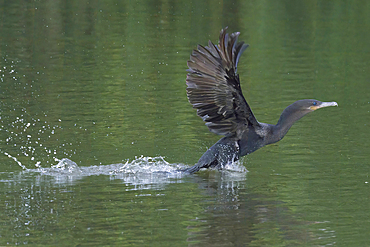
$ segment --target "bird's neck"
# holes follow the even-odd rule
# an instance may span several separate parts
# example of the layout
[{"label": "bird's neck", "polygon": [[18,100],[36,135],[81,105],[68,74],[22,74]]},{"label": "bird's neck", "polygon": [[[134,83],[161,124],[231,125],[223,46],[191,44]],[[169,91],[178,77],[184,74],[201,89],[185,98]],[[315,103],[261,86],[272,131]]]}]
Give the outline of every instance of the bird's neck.
[{"label": "bird's neck", "polygon": [[283,111],[277,123],[274,127],[274,135],[277,141],[281,140],[287,133],[293,124],[305,115],[311,111],[300,111],[296,109],[293,105],[290,105]]}]

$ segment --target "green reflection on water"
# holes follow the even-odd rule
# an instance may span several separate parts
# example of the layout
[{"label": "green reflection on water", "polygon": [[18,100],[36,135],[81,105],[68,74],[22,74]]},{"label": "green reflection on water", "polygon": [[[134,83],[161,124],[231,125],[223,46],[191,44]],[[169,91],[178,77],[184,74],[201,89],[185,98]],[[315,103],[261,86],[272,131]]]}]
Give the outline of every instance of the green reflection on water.
[{"label": "green reflection on water", "polygon": [[[250,243],[256,245],[320,245],[337,243],[346,246],[367,245],[369,226],[369,133],[369,45],[369,5],[368,1],[340,2],[306,1],[224,1],[220,3],[178,1],[174,3],[164,1],[136,3],[131,1],[113,2],[49,2],[9,2],[1,4],[1,74],[1,114],[0,149],[18,159],[26,167],[33,168],[38,160],[43,167],[50,167],[56,158],[68,157],[82,166],[116,163],[139,156],[165,156],[168,162],[192,164],[220,137],[210,134],[187,101],[185,91],[186,61],[197,43],[204,44],[210,39],[216,43],[221,27],[228,26],[230,31],[241,31],[240,38],[251,45],[240,60],[239,69],[243,91],[257,118],[260,122],[275,123],[284,107],[298,99],[307,98],[338,102],[340,107],[314,112],[298,122],[281,142],[262,149],[242,160],[249,171],[247,179],[229,187],[235,190],[230,197],[222,198],[230,191],[222,187],[222,178],[208,172],[191,180],[157,189],[127,192],[124,187],[103,179],[87,178],[63,191],[53,188],[53,183],[41,180],[35,191],[21,189],[35,187],[37,181],[23,182],[12,176],[9,184],[2,180],[1,195],[2,211],[8,214],[1,217],[2,229],[0,243],[63,243],[148,245],[153,241],[161,246],[192,243],[201,246],[230,245]],[[0,155],[0,172],[17,172],[21,169],[13,159]],[[31,207],[40,209],[28,214],[24,199],[34,194],[42,194]],[[56,204],[54,214],[39,221],[49,210],[49,203]],[[52,203],[48,196],[55,193],[57,201]],[[141,194],[164,195],[136,197]],[[45,235],[45,223],[49,232]]]}]

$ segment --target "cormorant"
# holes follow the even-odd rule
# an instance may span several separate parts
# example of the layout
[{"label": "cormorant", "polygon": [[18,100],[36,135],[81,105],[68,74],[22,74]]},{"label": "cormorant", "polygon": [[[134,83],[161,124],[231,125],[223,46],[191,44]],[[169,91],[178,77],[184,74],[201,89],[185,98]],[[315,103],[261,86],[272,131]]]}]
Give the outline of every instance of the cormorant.
[{"label": "cormorant", "polygon": [[262,123],[257,121],[243,95],[240,85],[239,76],[237,73],[237,65],[241,55],[248,45],[243,42],[237,42],[239,32],[228,34],[226,28],[220,31],[218,47],[209,41],[207,46],[198,45],[197,49],[193,51],[187,64],[189,68],[186,81],[187,87],[187,94],[189,102],[197,109],[197,115],[202,118],[209,130],[217,135],[225,135],[203,154],[197,163],[193,166],[184,172],[193,173],[198,171],[202,168],[212,168],[221,169],[227,164],[236,161],[241,157],[251,153],[266,145],[280,141],[286,134],[292,125],[298,120],[307,114],[320,108],[331,106],[337,106],[337,102],[323,102],[312,99],[307,99],[299,100],[288,106],[282,113],[276,125]]}]

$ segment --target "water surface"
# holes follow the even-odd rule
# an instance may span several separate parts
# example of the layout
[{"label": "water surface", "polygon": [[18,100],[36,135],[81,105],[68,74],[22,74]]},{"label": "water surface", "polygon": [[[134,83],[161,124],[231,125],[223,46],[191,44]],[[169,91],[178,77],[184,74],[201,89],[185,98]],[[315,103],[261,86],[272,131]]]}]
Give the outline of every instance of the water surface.
[{"label": "water surface", "polygon": [[[370,109],[369,70],[370,52],[369,48],[370,4],[365,1],[346,2],[278,1],[225,1],[215,4],[200,1],[154,2],[135,3],[131,1],[107,2],[92,1],[87,2],[31,1],[1,3],[0,55],[0,212],[0,245],[29,244],[33,245],[206,246],[367,246],[370,229],[369,196],[369,119]],[[206,45],[209,39],[216,43],[221,28],[226,26],[232,31],[241,31],[240,39],[250,44],[240,61],[238,68],[244,94],[258,120],[267,123],[276,123],[281,111],[296,100],[306,98],[338,102],[339,107],[323,109],[308,115],[295,124],[283,140],[255,152],[223,172],[205,171],[192,175],[179,174],[176,170],[193,165],[206,150],[220,138],[209,131],[187,101],[185,89],[186,61],[198,43]]]}]

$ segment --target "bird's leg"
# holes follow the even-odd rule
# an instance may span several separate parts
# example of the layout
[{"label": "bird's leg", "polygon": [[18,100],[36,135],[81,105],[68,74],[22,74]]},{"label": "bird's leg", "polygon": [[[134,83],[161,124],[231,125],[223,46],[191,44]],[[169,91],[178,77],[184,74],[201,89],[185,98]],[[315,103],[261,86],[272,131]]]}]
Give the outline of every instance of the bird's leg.
[{"label": "bird's leg", "polygon": [[225,137],[220,140],[216,143],[204,153],[197,163],[192,167],[185,170],[183,172],[194,173],[198,171],[203,168],[213,168],[221,170],[228,164],[233,162],[239,159],[239,146],[236,142]]}]

